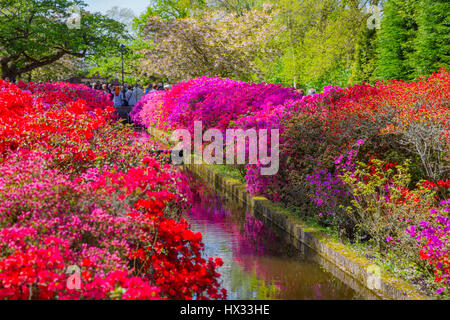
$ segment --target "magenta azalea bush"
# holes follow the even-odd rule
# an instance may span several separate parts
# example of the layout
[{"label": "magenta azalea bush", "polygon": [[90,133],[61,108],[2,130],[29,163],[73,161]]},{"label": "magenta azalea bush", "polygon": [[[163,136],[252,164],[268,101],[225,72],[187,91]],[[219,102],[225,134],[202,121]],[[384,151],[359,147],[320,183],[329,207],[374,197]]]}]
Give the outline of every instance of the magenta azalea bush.
[{"label": "magenta azalea bush", "polygon": [[445,201],[441,201],[439,208],[432,208],[430,211],[430,219],[428,220],[421,221],[418,226],[412,226],[407,229],[408,233],[419,241],[420,255],[421,259],[426,261],[434,267],[435,280],[440,286],[437,291],[439,294],[448,293],[450,286],[450,240],[449,236],[450,232],[450,200]]},{"label": "magenta azalea bush", "polygon": [[285,88],[279,85],[265,84],[253,84],[227,79],[202,77],[185,82],[176,84],[171,90],[163,93],[157,92],[150,93],[143,99],[143,103],[136,106],[132,112],[134,121],[148,125],[153,124],[161,129],[174,128],[184,128],[193,129],[193,121],[201,120],[206,128],[216,128],[224,130],[230,127],[233,122],[246,115],[252,115],[262,110],[282,105],[287,101],[300,98],[300,94],[291,88]]}]

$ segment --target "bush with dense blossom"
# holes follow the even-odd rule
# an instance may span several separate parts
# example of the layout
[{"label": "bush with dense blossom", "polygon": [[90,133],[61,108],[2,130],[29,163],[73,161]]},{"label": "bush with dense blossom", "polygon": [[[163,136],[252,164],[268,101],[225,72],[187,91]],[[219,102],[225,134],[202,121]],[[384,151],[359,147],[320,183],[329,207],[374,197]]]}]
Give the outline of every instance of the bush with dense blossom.
[{"label": "bush with dense blossom", "polygon": [[153,91],[146,95],[137,103],[133,109],[130,114],[131,119],[134,123],[144,127],[150,127],[154,123],[161,123],[160,119],[162,117],[161,113],[161,109],[166,93],[165,91]]},{"label": "bush with dense blossom", "polygon": [[95,90],[84,85],[61,82],[47,83],[32,83],[34,82],[26,83],[21,81],[17,86],[21,89],[31,92],[33,97],[41,99],[44,106],[48,107],[55,106],[62,107],[73,101],[84,100],[89,111],[98,108],[102,109],[108,107],[112,107],[113,103],[110,98],[109,95],[98,90]]},{"label": "bush with dense blossom", "polygon": [[[276,176],[261,176],[260,171],[261,164],[247,166],[245,175],[248,191],[254,194],[261,194],[273,200],[297,206],[304,216],[310,216],[326,227],[331,227],[351,239],[359,238],[371,240],[375,238],[381,252],[393,244],[392,239],[409,245],[408,255],[414,259],[418,252],[405,236],[405,229],[410,224],[418,223],[417,219],[434,220],[426,213],[439,201],[448,199],[449,191],[448,184],[450,147],[449,143],[450,73],[444,69],[427,78],[423,77],[413,82],[391,81],[369,85],[357,85],[347,88],[326,86],[323,93],[302,97],[293,89],[267,84],[252,84],[225,79],[203,77],[177,84],[170,90],[158,96],[148,97],[145,103],[135,109],[135,120],[145,125],[167,130],[186,128],[192,131],[194,121],[202,120],[205,129],[216,128],[222,131],[228,128],[255,129],[280,129],[280,170]],[[447,229],[442,229],[443,240],[450,237]],[[435,197],[424,191],[432,185]],[[381,212],[384,220],[372,219]],[[389,218],[394,213],[395,218]]]},{"label": "bush with dense blossom", "polygon": [[[234,80],[204,77],[177,84],[167,92],[148,95],[143,102],[133,110],[133,119],[138,123],[166,130],[181,128],[193,129],[194,120],[202,120],[205,129],[216,128],[223,130],[230,128],[272,128],[281,130],[281,157],[289,163],[284,169],[293,173],[299,165],[304,166],[306,162],[321,160],[328,166],[333,164],[334,159],[360,139],[364,139],[369,147],[375,146],[374,150],[393,150],[408,149],[402,153],[408,156],[418,156],[424,173],[423,177],[439,180],[446,174],[445,159],[440,159],[440,153],[448,151],[448,118],[446,114],[449,98],[449,73],[444,70],[426,79],[410,83],[395,81],[374,85],[358,85],[344,89],[333,86],[324,87],[324,93],[302,97],[293,89],[267,84],[251,84]],[[271,197],[276,193],[280,193],[280,183],[259,183],[264,177],[254,176],[252,172],[259,172],[250,166],[248,178],[250,191],[257,191]],[[422,137],[425,132],[424,139],[434,136],[433,144],[427,144],[427,149],[420,148],[424,141],[412,139],[413,135]],[[300,148],[312,146],[322,154],[326,155],[326,159],[318,159],[319,154],[307,154]],[[304,130],[305,125],[315,132]]]},{"label": "bush with dense blossom", "polygon": [[440,201],[440,206],[435,208],[430,208],[430,219],[424,220],[419,223],[419,225],[413,225],[408,228],[407,232],[412,237],[416,238],[419,242],[420,254],[420,258],[426,261],[433,266],[435,278],[435,282],[439,284],[439,287],[437,291],[440,294],[449,294],[450,286],[450,206],[450,200]]},{"label": "bush with dense blossom", "polygon": [[147,126],[154,125],[162,129],[183,127],[193,130],[193,121],[202,121],[205,128],[216,128],[224,130],[230,127],[233,122],[246,115],[252,115],[266,108],[282,105],[286,102],[301,97],[294,89],[271,84],[253,84],[227,79],[202,77],[174,85],[172,89],[165,93],[150,93],[146,99],[146,103],[136,107],[133,113],[135,115],[134,119],[143,123],[147,123]]},{"label": "bush with dense blossom", "polygon": [[[203,248],[202,235],[191,231],[187,222],[180,217],[181,210],[189,205],[184,192],[186,186],[180,173],[170,165],[161,163],[152,157],[151,150],[159,148],[154,142],[111,120],[114,110],[110,108],[90,109],[83,100],[70,101],[63,105],[57,104],[47,105],[28,91],[0,81],[0,299],[220,299],[226,297],[226,291],[220,287],[217,269],[223,262],[219,259],[205,260],[202,256]],[[81,289],[68,286],[70,266],[78,266],[81,270]]]}]

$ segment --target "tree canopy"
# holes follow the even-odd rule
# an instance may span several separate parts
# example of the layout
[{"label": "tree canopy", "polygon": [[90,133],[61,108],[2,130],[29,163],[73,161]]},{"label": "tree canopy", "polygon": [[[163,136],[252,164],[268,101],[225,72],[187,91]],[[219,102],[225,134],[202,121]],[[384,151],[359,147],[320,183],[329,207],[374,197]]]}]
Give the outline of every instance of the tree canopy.
[{"label": "tree canopy", "polygon": [[257,80],[264,80],[257,63],[270,60],[278,54],[278,49],[270,44],[273,40],[278,38],[279,28],[274,24],[272,7],[267,5],[264,9],[249,11],[241,16],[235,14],[218,11],[204,13],[200,19],[184,18],[165,20],[156,15],[148,17],[146,26],[143,30],[144,37],[153,47],[143,51],[142,70],[166,76],[171,81],[183,80],[202,75],[219,76],[249,80],[253,77]]},{"label": "tree canopy", "polygon": [[418,31],[415,45],[417,49],[414,59],[415,75],[418,76],[425,74],[430,74],[436,71],[440,68],[447,68],[450,64],[450,2],[447,0],[420,0],[419,2],[417,15]]},{"label": "tree canopy", "polygon": [[[79,72],[79,65],[87,66],[90,74],[98,74],[109,79],[120,78],[122,66],[119,45],[126,44],[124,59],[126,82],[147,81],[154,79],[166,79],[173,82],[203,75],[227,77],[250,81],[264,81],[299,87],[320,89],[326,85],[347,85],[364,81],[372,83],[379,80],[395,79],[412,80],[419,75],[429,75],[441,68],[448,68],[450,61],[449,15],[450,3],[445,0],[180,0],[151,0],[146,11],[137,18],[130,9],[114,7],[105,14],[87,12],[84,0],[3,0],[0,4],[0,65],[2,77],[30,76],[44,79],[52,78],[52,69],[64,74]],[[69,28],[66,24],[72,6],[80,7],[82,16],[80,29]],[[373,18],[371,5],[382,11],[375,24],[377,29],[369,28]]]},{"label": "tree canopy", "polygon": [[[71,56],[81,58],[94,55],[101,55],[113,48],[119,46],[119,42],[127,37],[125,26],[121,23],[98,13],[90,13],[85,11],[86,4],[80,0],[1,0],[0,5],[1,22],[0,27],[0,65],[3,77],[16,77],[42,67],[56,62],[66,56]],[[70,28],[66,23],[71,16],[71,10],[74,6],[80,9],[81,13],[80,28]]]},{"label": "tree canopy", "polygon": [[379,59],[376,70],[377,77],[381,80],[388,79],[400,79],[404,80],[412,78],[413,69],[409,60],[411,58],[413,50],[412,46],[416,33],[417,27],[414,18],[415,11],[414,0],[388,0],[384,9],[384,15],[382,19],[381,29],[378,38],[378,55]]}]

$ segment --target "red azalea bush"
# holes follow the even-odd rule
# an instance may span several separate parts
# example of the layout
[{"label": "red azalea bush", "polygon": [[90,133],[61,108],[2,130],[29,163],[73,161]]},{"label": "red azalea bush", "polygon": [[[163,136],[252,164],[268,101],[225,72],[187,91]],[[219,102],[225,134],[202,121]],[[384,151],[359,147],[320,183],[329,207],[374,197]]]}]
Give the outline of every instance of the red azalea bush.
[{"label": "red azalea bush", "polygon": [[21,81],[18,85],[20,89],[31,92],[33,97],[41,99],[44,106],[48,108],[54,106],[63,107],[71,102],[79,100],[84,100],[89,111],[90,110],[94,110],[98,108],[102,109],[108,107],[112,107],[113,103],[108,94],[88,87],[84,85],[61,82],[45,83],[35,83],[31,82],[27,83]]},{"label": "red azalea bush", "polygon": [[[202,256],[203,249],[202,236],[191,231],[187,222],[180,217],[181,210],[189,205],[184,194],[185,186],[179,172],[169,165],[164,165],[152,158],[151,150],[157,148],[154,142],[111,120],[113,112],[111,108],[90,110],[82,100],[72,101],[63,106],[55,105],[47,106],[27,92],[0,80],[0,129],[2,133],[0,140],[0,299],[220,299],[226,297],[226,291],[219,286],[217,268],[223,264],[220,259],[206,261]],[[80,289],[73,286],[72,266],[79,268]]]}]

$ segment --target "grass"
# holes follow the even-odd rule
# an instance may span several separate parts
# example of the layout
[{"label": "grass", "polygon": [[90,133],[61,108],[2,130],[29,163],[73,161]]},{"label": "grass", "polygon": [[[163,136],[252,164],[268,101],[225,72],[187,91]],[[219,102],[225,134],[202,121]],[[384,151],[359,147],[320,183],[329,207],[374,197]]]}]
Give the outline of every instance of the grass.
[{"label": "grass", "polygon": [[225,177],[229,179],[233,179],[237,180],[242,183],[246,183],[245,177],[243,177],[239,170],[231,166],[227,165],[222,165],[212,164],[214,165],[210,165],[214,170]]}]

